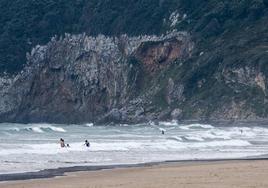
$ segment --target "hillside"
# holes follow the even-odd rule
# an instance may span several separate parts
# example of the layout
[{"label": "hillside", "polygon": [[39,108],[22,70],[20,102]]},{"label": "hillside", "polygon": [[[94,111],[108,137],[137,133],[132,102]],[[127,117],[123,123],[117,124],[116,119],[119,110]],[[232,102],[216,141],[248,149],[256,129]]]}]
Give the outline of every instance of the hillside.
[{"label": "hillside", "polygon": [[162,23],[163,19],[168,16],[174,10],[178,3],[173,0],[167,0],[162,3],[155,0],[120,0],[116,1],[106,0],[93,0],[89,1],[85,0],[26,0],[16,0],[12,1],[6,0],[1,0],[0,5],[0,70],[12,73],[19,71],[26,62],[26,58],[25,54],[38,44],[44,45],[49,41],[51,37],[56,35],[60,36],[69,33],[77,34],[86,32],[89,35],[96,35],[100,34],[109,35],[127,34],[129,35],[152,34],[159,34],[165,32],[165,28]]},{"label": "hillside", "polygon": [[268,117],[267,97],[268,57],[268,1],[262,0],[221,1],[217,0],[133,0],[129,1],[93,0],[58,1],[50,0],[28,1],[16,0],[11,2],[4,0],[0,2],[0,57],[1,73],[8,72],[1,79],[0,121],[38,122],[42,121],[57,122],[86,122],[90,121],[103,122],[135,122],[168,119],[200,119],[204,120],[223,119],[255,119]]}]

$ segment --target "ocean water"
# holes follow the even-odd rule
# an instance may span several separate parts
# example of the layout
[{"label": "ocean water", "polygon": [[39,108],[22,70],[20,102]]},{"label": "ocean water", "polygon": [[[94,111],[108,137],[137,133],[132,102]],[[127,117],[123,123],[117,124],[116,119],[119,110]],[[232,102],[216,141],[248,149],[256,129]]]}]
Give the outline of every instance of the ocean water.
[{"label": "ocean water", "polygon": [[[150,162],[157,162],[173,160],[222,159],[256,157],[268,154],[268,127],[255,125],[246,125],[240,124],[236,126],[231,126],[227,125],[223,126],[204,124],[181,124],[174,121],[170,122],[151,123],[132,125],[100,126],[95,126],[91,123],[87,124],[79,125],[39,124],[12,124],[4,123],[0,124],[0,174],[36,171],[44,169],[86,165],[95,165],[136,164]],[[64,139],[66,144],[70,144],[70,148],[61,148],[59,142],[60,137]],[[83,144],[86,139],[90,141],[91,147],[87,149]],[[160,134],[163,130],[165,134]]]}]

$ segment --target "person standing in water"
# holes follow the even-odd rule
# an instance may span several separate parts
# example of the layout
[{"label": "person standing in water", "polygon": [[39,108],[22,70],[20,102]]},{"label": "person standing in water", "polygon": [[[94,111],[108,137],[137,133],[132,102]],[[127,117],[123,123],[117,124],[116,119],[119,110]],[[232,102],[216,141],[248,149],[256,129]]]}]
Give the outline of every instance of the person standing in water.
[{"label": "person standing in water", "polygon": [[83,144],[87,147],[90,147],[90,142],[89,144],[88,140],[85,140],[85,144]]},{"label": "person standing in water", "polygon": [[60,138],[60,145],[63,149],[65,146],[64,139]]},{"label": "person standing in water", "polygon": [[162,135],[164,135],[166,130],[162,128],[159,128],[159,130],[160,130]]}]

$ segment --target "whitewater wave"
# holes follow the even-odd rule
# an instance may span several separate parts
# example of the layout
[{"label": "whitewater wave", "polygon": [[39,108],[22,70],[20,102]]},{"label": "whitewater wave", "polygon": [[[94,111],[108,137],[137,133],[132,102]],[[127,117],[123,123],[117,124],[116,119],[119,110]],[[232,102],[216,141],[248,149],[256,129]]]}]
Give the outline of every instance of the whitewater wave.
[{"label": "whitewater wave", "polygon": [[200,139],[192,137],[186,139],[191,139],[200,142],[185,142],[183,138],[177,136],[173,136],[163,140],[162,139],[158,140],[144,141],[146,140],[138,141],[125,141],[117,140],[113,142],[91,142],[91,147],[89,148],[85,147],[83,142],[71,142],[69,148],[61,148],[59,143],[40,144],[29,144],[17,145],[12,148],[0,148],[0,155],[23,154],[40,154],[51,155],[59,153],[85,152],[113,152],[148,151],[178,151],[195,149],[214,148],[216,149],[228,146],[234,147],[251,146],[250,142],[243,140],[235,140],[213,141],[199,141]]},{"label": "whitewater wave", "polygon": [[205,140],[201,137],[197,136],[184,136],[183,138],[188,141],[203,141]]},{"label": "whitewater wave", "polygon": [[60,127],[53,126],[48,124],[35,124],[37,125],[32,125],[25,127],[20,128],[16,127],[9,129],[9,131],[14,131],[18,132],[23,131],[29,131],[37,133],[43,133],[48,131],[61,132],[66,132],[66,130],[64,128]]},{"label": "whitewater wave", "polygon": [[202,135],[204,138],[215,139],[226,139],[237,138],[241,138],[245,139],[246,138],[248,139],[253,138],[257,136],[259,137],[262,135],[266,135],[268,134],[268,130],[267,128],[253,127],[252,128],[246,127],[231,127],[229,128],[218,128],[202,133]]},{"label": "whitewater wave", "polygon": [[88,127],[93,127],[95,125],[92,123],[86,123],[85,126]]},{"label": "whitewater wave", "polygon": [[178,124],[179,123],[175,120],[171,120],[173,121],[165,122],[159,122],[159,125],[168,126],[177,126]]},{"label": "whitewater wave", "polygon": [[220,139],[227,140],[231,139],[231,134],[225,131],[224,132],[219,130],[215,131],[207,131],[202,133],[202,138],[205,139],[212,139],[210,140],[216,139]]},{"label": "whitewater wave", "polygon": [[156,126],[156,123],[152,121],[149,121],[148,125],[151,126]]},{"label": "whitewater wave", "polygon": [[[181,142],[175,138],[173,137],[174,138],[170,138],[170,141],[162,145],[161,149],[167,149],[165,150],[172,149],[189,149],[187,150],[195,149],[199,149],[197,150],[208,148],[215,148],[216,150],[220,148],[229,147],[240,147],[251,146],[252,144],[247,141],[243,140],[231,140],[213,141],[194,142],[193,143],[187,142]],[[182,138],[183,140],[185,139],[183,138]]]},{"label": "whitewater wave", "polygon": [[183,141],[183,140],[184,139],[179,136],[174,136],[166,138],[169,140],[180,141],[178,142]]},{"label": "whitewater wave", "polygon": [[165,132],[166,132],[166,129],[162,128],[157,128],[160,130],[158,131]]},{"label": "whitewater wave", "polygon": [[30,128],[25,128],[25,130],[33,131],[34,132],[39,133],[43,133],[44,132],[41,127],[28,127]]},{"label": "whitewater wave", "polygon": [[243,140],[229,140],[225,141],[220,141],[204,142],[199,142],[194,144],[193,147],[222,147],[229,146],[238,147],[247,146],[251,146],[252,144],[247,141]]},{"label": "whitewater wave", "polygon": [[206,129],[213,129],[214,127],[214,126],[207,124],[188,124],[190,125],[185,125],[179,126],[179,128],[184,130],[197,129],[201,129],[199,128]]},{"label": "whitewater wave", "polygon": [[101,143],[91,142],[90,146],[89,148],[85,147],[83,142],[73,142],[69,143],[70,147],[67,147],[61,148],[59,143],[39,144],[30,144],[16,145],[16,147],[10,148],[1,148],[0,151],[0,156],[3,155],[25,154],[32,154],[51,155],[61,153],[79,152],[106,151],[112,152],[113,151],[127,151],[133,149],[138,149],[142,147],[143,143],[137,143],[133,141],[134,142],[117,143],[119,142],[109,143]]},{"label": "whitewater wave", "polygon": [[[96,165],[113,164],[123,163],[123,164],[173,160],[206,159],[220,159],[248,157],[260,155],[267,155],[268,151],[268,128],[259,126],[249,127],[245,125],[236,127],[230,126],[213,126],[205,124],[180,124],[172,126],[170,122],[152,123],[148,127],[148,123],[125,126],[116,125],[111,127],[80,124],[61,125],[57,124],[11,124],[0,126],[0,174],[4,172],[25,171],[41,170],[47,168],[55,168],[67,166],[90,164]],[[70,148],[61,148],[58,140],[62,137],[70,146]],[[84,146],[84,140],[89,140],[91,147],[88,148]],[[165,135],[161,134],[160,130],[165,130]],[[66,130],[68,133],[63,134]]]}]

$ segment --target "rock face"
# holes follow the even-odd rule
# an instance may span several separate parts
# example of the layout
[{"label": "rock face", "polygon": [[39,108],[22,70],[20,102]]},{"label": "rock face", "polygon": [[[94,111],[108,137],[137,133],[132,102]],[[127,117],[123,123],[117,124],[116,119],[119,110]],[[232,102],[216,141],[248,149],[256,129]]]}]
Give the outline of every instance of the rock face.
[{"label": "rock face", "polygon": [[75,123],[91,122],[104,123],[110,122],[121,123],[134,123],[153,120],[182,119],[213,120],[266,118],[268,116],[267,81],[268,73],[265,62],[267,52],[257,59],[255,65],[247,64],[228,64],[223,61],[230,61],[231,55],[226,58],[196,49],[196,45],[188,33],[174,31],[166,35],[158,36],[146,36],[130,37],[123,35],[116,37],[111,37],[100,35],[93,37],[84,34],[76,35],[67,34],[61,38],[53,37],[47,45],[34,47],[27,55],[28,63],[20,73],[11,77],[3,76],[0,81],[0,121],[5,122],[36,122]]},{"label": "rock face", "polygon": [[[123,1],[66,1],[46,0],[42,3],[19,0],[9,6],[3,1],[0,13],[2,20],[0,47],[0,121],[23,122],[42,122],[76,123],[92,121],[101,123],[110,122],[136,122],[154,120],[181,119],[214,120],[222,119],[227,120],[268,118],[268,98],[267,94],[268,80],[268,29],[267,25],[268,15],[268,7],[267,0],[220,1],[174,0],[148,1],[141,0]],[[27,64],[20,73],[16,74],[25,62],[25,51],[29,51],[33,49],[27,56]],[[88,33],[75,35],[68,34],[64,36],[64,32],[77,33]],[[56,34],[64,37],[53,37],[50,41],[50,37]],[[36,7],[40,16],[36,15]],[[14,75],[8,76],[10,71]],[[55,10],[50,9],[55,6]]]},{"label": "rock face", "polygon": [[183,59],[188,58],[192,47],[186,46],[190,44],[188,43],[184,43],[179,39],[174,38],[173,40],[169,40],[161,41],[146,43],[141,44],[135,55],[135,56],[139,61],[143,62],[143,64],[145,71],[151,74],[152,74],[158,71],[162,68],[167,66],[168,64],[172,63],[179,58]]},{"label": "rock face", "polygon": [[64,38],[52,38],[50,42],[44,46],[38,46],[33,49],[31,53],[27,55],[28,59],[28,64],[22,72],[12,79],[1,80],[2,87],[0,103],[1,107],[0,115],[2,121],[35,122],[52,122],[67,123],[97,121],[102,122],[112,121],[121,122],[137,121],[145,120],[142,116],[144,112],[143,103],[150,103],[150,99],[141,99],[141,103],[135,101],[140,95],[146,74],[154,73],[156,70],[165,69],[177,59],[185,59],[191,56],[193,45],[188,34],[181,32],[174,32],[162,37],[152,36],[130,37],[124,35],[120,37],[108,37],[101,35],[95,37],[91,37],[84,35],[72,35],[66,34]]},{"label": "rock face", "polygon": [[0,118],[2,122],[38,122],[71,123],[96,122],[101,123],[113,122],[118,123],[134,123],[153,120],[182,119],[203,119],[207,120],[220,119],[247,119],[266,118],[268,113],[267,102],[267,72],[262,63],[251,66],[247,64],[224,66],[217,65],[215,70],[215,62],[222,61],[221,58],[210,57],[209,54],[199,53],[199,59],[206,61],[207,65],[195,68],[190,62],[195,51],[195,45],[188,33],[175,31],[166,35],[158,36],[149,36],[129,37],[125,34],[118,37],[109,37],[102,35],[91,37],[84,34],[80,35],[73,35],[67,34],[61,38],[53,37],[46,46],[36,46],[27,56],[28,64],[20,73],[12,77],[3,76],[0,81]]}]

